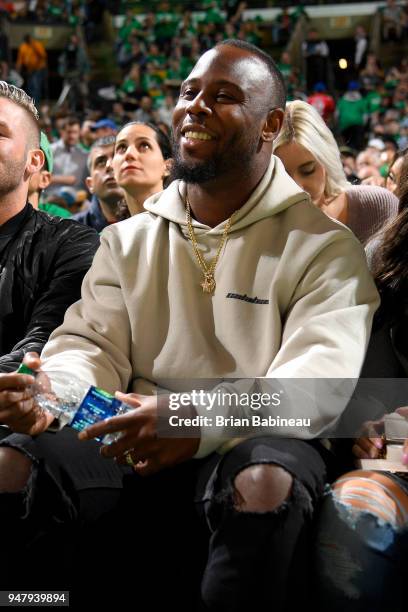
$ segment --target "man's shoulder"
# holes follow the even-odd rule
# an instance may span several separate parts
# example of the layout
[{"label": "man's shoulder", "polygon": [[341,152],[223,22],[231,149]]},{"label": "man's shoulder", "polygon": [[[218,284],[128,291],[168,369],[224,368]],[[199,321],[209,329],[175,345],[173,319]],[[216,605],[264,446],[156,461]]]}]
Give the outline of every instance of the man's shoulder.
[{"label": "man's shoulder", "polygon": [[35,210],[32,218],[33,231],[39,232],[45,236],[53,237],[57,238],[59,242],[66,240],[77,240],[88,239],[96,244],[99,240],[97,232],[92,228],[71,218],[65,218],[54,216],[40,210]]},{"label": "man's shoulder", "polygon": [[166,222],[167,220],[159,216],[154,215],[148,211],[142,212],[129,218],[107,226],[103,231],[103,235],[110,237],[114,237],[123,240],[130,238],[134,239],[138,234],[142,234],[151,229],[159,222]]}]

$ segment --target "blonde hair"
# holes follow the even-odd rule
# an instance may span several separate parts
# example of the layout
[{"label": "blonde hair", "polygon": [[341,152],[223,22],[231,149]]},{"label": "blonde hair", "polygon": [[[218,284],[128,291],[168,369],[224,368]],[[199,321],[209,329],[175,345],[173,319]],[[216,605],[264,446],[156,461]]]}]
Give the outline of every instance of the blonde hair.
[{"label": "blonde hair", "polygon": [[317,111],[312,105],[300,100],[295,100],[286,104],[285,116],[282,128],[274,143],[274,152],[281,146],[294,142],[301,145],[311,153],[326,170],[325,196],[330,199],[345,191],[350,185],[347,180],[342,164],[339,149],[331,131]]}]

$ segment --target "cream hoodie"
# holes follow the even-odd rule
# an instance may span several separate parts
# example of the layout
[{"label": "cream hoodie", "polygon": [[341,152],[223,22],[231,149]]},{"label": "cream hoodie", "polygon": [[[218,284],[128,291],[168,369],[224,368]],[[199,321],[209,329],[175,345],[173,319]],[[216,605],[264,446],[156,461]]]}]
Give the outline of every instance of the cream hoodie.
[{"label": "cream hoodie", "polygon": [[[286,173],[279,159],[272,157],[271,163],[261,181],[244,206],[237,212],[215,272],[217,286],[214,296],[204,294],[201,287],[202,273],[196,261],[188,235],[183,201],[186,185],[176,180],[163,192],[148,199],[145,204],[146,212],[103,230],[100,247],[82,286],[82,299],[68,308],[63,324],[54,331],[43,352],[44,369],[68,371],[89,382],[112,392],[118,390],[152,394],[156,384],[173,390],[190,389],[190,379],[206,378],[222,384],[222,379],[255,377],[298,378],[309,377],[358,378],[369,336],[373,314],[378,305],[378,296],[368,271],[362,247],[349,230],[314,207],[309,198]],[[226,223],[210,228],[193,220],[196,237],[208,263],[215,254]],[[224,439],[221,431],[203,427],[198,457],[221,449]],[[317,408],[317,421],[305,437],[314,437],[339,414],[323,402]]]}]

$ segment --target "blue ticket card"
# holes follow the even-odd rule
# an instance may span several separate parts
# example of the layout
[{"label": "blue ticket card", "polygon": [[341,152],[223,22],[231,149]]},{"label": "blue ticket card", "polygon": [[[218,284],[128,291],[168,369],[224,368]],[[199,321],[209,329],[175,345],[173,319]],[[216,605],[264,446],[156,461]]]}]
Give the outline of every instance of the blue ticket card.
[{"label": "blue ticket card", "polygon": [[[119,414],[122,403],[113,396],[105,391],[101,389],[91,386],[81,403],[73,419],[69,425],[78,431],[81,431],[91,425],[100,421]],[[102,438],[94,438],[99,441],[102,441]]]}]

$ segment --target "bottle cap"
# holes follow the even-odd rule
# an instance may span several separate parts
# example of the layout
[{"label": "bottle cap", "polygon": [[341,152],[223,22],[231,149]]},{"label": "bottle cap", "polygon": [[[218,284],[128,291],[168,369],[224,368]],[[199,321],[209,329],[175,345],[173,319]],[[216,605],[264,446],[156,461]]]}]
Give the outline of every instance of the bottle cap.
[{"label": "bottle cap", "polygon": [[17,370],[17,373],[25,374],[35,376],[36,372],[35,371],[31,369],[23,363],[22,362]]}]

